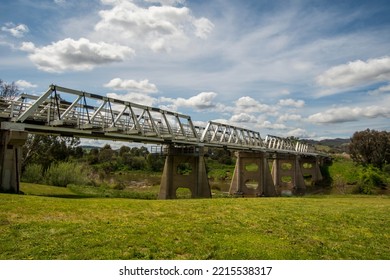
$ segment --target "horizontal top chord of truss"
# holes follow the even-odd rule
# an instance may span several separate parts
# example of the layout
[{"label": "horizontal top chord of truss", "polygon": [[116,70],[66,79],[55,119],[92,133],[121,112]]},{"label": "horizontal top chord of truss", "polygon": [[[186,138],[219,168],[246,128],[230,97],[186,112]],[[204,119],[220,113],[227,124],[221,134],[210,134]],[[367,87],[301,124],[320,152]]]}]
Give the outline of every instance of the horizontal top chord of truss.
[{"label": "horizontal top chord of truss", "polygon": [[0,98],[0,118],[8,120],[2,122],[2,129],[13,129],[17,128],[36,133],[45,133],[93,138],[163,144],[167,143],[196,145],[214,147],[223,147],[233,149],[272,150],[300,153],[314,153],[307,144],[294,140],[269,135],[263,140],[258,132],[238,127],[211,121],[204,127],[194,126],[190,116],[178,113],[138,104],[82,91],[75,90],[55,85],[51,85],[45,93],[40,96],[24,94],[13,100]]}]

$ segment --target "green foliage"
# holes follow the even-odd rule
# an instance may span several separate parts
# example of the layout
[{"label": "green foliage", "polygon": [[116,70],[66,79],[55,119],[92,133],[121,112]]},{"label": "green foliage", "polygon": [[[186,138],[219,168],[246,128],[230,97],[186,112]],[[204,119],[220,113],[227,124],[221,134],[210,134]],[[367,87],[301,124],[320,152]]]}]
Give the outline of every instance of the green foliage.
[{"label": "green foliage", "polygon": [[23,156],[22,169],[23,169],[30,164],[41,164],[44,170],[48,169],[50,165],[54,162],[59,162],[66,161],[73,157],[78,158],[82,157],[83,153],[77,146],[80,143],[78,138],[68,137],[53,136],[41,135],[32,135],[30,134],[23,148]]},{"label": "green foliage", "polygon": [[147,169],[150,171],[157,172],[162,172],[164,167],[165,161],[165,157],[161,155],[155,154],[148,154],[146,158]]},{"label": "green foliage", "polygon": [[217,161],[221,164],[230,165],[234,162],[232,158],[231,152],[228,150],[223,149],[219,149],[215,148],[216,149],[210,149],[209,151],[210,159]]},{"label": "green foliage", "polygon": [[383,172],[377,168],[376,168],[372,166],[368,166],[361,171],[359,175],[359,181],[358,183],[359,193],[366,194],[373,194],[376,188],[384,188],[386,185],[386,178]]},{"label": "green foliage", "polygon": [[85,167],[79,164],[70,162],[62,162],[60,163],[55,163],[51,165],[48,169],[45,174],[45,182],[50,185],[65,187],[69,184],[85,185],[89,182],[86,176]]},{"label": "green foliage", "polygon": [[390,132],[382,131],[378,131],[368,129],[364,131],[355,132],[351,140],[349,147],[351,157],[356,163],[364,165],[373,165],[373,166],[381,169],[385,164],[390,162]]},{"label": "green foliage", "polygon": [[364,168],[360,166],[358,166],[351,160],[347,157],[339,156],[333,159],[332,164],[328,168],[330,178],[334,179],[334,178],[338,177],[343,180],[346,184],[353,185],[357,183],[359,179],[359,172]]},{"label": "green foliage", "polygon": [[34,183],[42,183],[43,181],[44,176],[43,172],[44,172],[42,165],[33,163],[27,166],[24,171],[21,180],[25,182]]}]

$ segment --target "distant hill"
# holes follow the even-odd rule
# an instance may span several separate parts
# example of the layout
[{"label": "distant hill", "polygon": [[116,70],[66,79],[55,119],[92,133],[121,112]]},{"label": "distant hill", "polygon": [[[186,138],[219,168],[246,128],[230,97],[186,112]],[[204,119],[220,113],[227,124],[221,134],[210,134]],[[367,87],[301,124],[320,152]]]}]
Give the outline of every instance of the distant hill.
[{"label": "distant hill", "polygon": [[337,153],[346,152],[348,151],[348,144],[350,143],[350,139],[338,138],[334,139],[330,139],[319,140],[306,140],[304,141],[308,143],[317,146],[317,148],[322,147],[321,150],[323,149],[324,151]]}]

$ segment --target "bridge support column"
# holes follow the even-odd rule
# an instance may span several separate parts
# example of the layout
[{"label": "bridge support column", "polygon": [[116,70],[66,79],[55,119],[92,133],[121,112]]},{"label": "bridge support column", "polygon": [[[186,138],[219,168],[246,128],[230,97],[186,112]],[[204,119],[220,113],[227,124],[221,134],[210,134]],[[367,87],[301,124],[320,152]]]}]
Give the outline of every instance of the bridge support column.
[{"label": "bridge support column", "polygon": [[275,186],[279,195],[301,195],[305,193],[306,189],[304,178],[301,169],[300,160],[300,156],[296,155],[276,155],[276,158],[274,160],[272,170],[272,175]]},{"label": "bridge support column", "polygon": [[320,167],[321,163],[321,158],[313,156],[301,156],[300,162],[300,166],[304,177],[309,178],[310,176],[311,182],[312,186],[313,185],[317,182],[323,180],[323,177],[321,173]]},{"label": "bridge support column", "polygon": [[191,192],[191,198],[211,198],[211,192],[208,180],[204,158],[204,152],[203,148],[197,147],[180,147],[168,146],[168,152],[165,161],[164,170],[162,175],[159,195],[159,199],[177,199],[176,192],[178,188],[188,188]]},{"label": "bridge support column", "polygon": [[237,159],[229,193],[233,195],[254,196],[276,196],[275,186],[274,185],[269,167],[267,154],[262,152],[255,153],[253,152],[236,152]]},{"label": "bridge support column", "polygon": [[0,130],[0,191],[3,192],[15,193],[19,193],[19,187],[21,168],[22,151],[22,147],[26,141],[28,133],[23,131]]}]

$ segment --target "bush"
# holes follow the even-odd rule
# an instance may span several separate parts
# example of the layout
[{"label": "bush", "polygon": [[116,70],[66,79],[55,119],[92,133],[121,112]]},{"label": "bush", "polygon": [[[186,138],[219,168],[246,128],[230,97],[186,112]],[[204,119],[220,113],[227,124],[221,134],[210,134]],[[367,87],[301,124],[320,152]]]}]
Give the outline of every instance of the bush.
[{"label": "bush", "polygon": [[377,168],[372,166],[368,166],[368,167],[363,169],[363,170],[359,175],[359,180],[358,184],[359,192],[363,194],[371,194],[374,192],[375,188],[382,187],[382,188],[386,186],[386,178],[382,172]]},{"label": "bush", "polygon": [[336,174],[333,179],[332,183],[332,187],[337,189],[341,194],[346,194],[347,192],[347,183],[344,177],[340,174]]},{"label": "bush", "polygon": [[43,181],[43,169],[42,165],[38,164],[31,164],[29,165],[28,165],[23,173],[21,180],[24,182],[33,183],[42,183]]},{"label": "bush", "polygon": [[79,164],[68,162],[64,162],[56,164],[52,164],[47,171],[45,175],[45,180],[47,184],[57,186],[65,187],[69,184],[84,185],[88,184],[88,180],[85,174],[85,167]]}]

